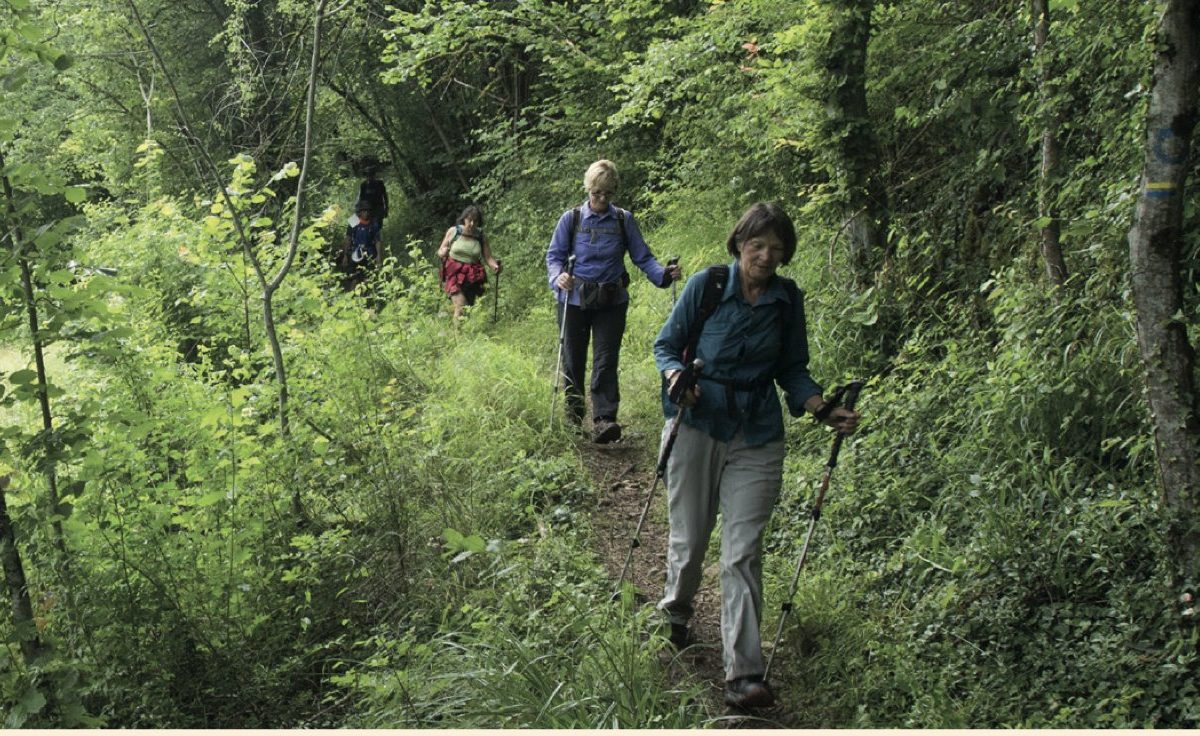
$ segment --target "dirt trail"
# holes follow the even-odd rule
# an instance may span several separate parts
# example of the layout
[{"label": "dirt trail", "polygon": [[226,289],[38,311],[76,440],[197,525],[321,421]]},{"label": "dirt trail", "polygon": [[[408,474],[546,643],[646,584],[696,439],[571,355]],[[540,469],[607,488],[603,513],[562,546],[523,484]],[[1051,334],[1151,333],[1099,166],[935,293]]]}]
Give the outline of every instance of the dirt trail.
[{"label": "dirt trail", "polygon": [[[580,454],[590,474],[596,494],[596,504],[592,519],[598,553],[614,582],[620,574],[647,494],[654,480],[658,432],[627,431],[621,442],[600,446],[584,440],[579,443]],[[719,625],[720,607],[718,569],[712,549],[720,542],[714,538],[700,591],[694,603],[695,613],[691,623],[692,637],[695,643],[679,656],[665,662],[672,672],[681,676],[688,674],[707,684],[707,712],[723,717],[716,725],[728,728],[792,728],[794,719],[785,693],[779,706],[757,712],[755,717],[729,709],[723,703],[724,676]],[[668,533],[665,487],[660,481],[654,491],[654,499],[632,558],[628,578],[636,588],[642,605],[653,606],[661,596],[666,572],[666,544]]]}]

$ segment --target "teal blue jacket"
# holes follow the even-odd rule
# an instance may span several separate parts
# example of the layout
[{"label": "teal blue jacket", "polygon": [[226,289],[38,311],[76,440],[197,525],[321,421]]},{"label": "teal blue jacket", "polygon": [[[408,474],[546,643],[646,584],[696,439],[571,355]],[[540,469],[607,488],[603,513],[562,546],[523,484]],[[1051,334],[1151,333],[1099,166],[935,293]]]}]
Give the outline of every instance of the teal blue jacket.
[{"label": "teal blue jacket", "polygon": [[[784,437],[782,409],[775,384],[784,390],[789,411],[795,417],[803,416],[805,400],[824,391],[809,374],[807,336],[802,291],[786,289],[778,275],[753,307],[742,296],[736,262],[731,265],[728,281],[720,303],[705,324],[697,346],[697,356],[705,362],[699,382],[700,394],[697,404],[686,411],[682,421],[720,441],[729,441],[741,430],[747,446],[759,446]],[[684,368],[682,357],[691,325],[698,319],[704,284],[709,275],[706,270],[689,279],[654,344],[655,362],[660,373]],[[672,418],[678,409],[667,400],[665,379],[662,397],[665,417]]]}]

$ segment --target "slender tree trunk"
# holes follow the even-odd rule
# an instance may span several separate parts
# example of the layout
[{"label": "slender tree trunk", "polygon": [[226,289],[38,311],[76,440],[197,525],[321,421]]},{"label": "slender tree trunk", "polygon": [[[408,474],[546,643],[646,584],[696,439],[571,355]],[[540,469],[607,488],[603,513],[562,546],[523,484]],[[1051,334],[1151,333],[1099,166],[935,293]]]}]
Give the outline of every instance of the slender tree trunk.
[{"label": "slender tree trunk", "polygon": [[1153,423],[1162,488],[1162,504],[1167,514],[1168,536],[1177,556],[1175,571],[1179,592],[1194,595],[1200,572],[1200,518],[1196,518],[1200,488],[1200,404],[1195,387],[1196,356],[1185,324],[1182,236],[1186,178],[1191,165],[1191,138],[1196,125],[1200,78],[1200,0],[1158,0],[1162,11],[1155,44],[1154,80],[1148,110],[1143,173],[1133,226],[1128,237],[1138,336]]},{"label": "slender tree trunk", "polygon": [[[48,381],[36,302],[36,295],[30,263],[24,251],[24,240],[18,220],[14,193],[9,179],[6,175],[2,179],[6,213],[10,222],[8,229],[12,243],[14,256],[20,266],[22,290],[25,303],[38,383],[38,397],[42,418],[42,432],[44,439],[44,448],[47,455],[44,468],[47,481],[47,499],[55,537],[55,543],[60,552],[66,552],[62,524],[58,517],[60,513],[56,469],[52,454],[53,419],[48,392]],[[0,170],[5,169],[5,160],[0,153]]]},{"label": "slender tree trunk", "polygon": [[[231,217],[239,243],[258,280],[263,298],[263,320],[278,385],[278,404],[281,438],[290,445],[289,396],[286,368],[274,318],[273,297],[284,281],[296,257],[304,200],[306,181],[313,140],[313,117],[315,106],[315,91],[320,58],[321,34],[327,0],[318,0],[315,10],[313,49],[307,87],[304,152],[296,188],[295,209],[287,253],[277,272],[269,279],[250,242],[243,219],[222,182],[219,171],[206,150],[193,132],[174,81],[135,3],[127,0],[129,12],[145,39],[149,50],[161,70],[173,97],[177,121],[185,137],[194,142],[200,164],[217,189]],[[294,487],[292,498],[293,510],[299,519],[303,517],[299,491]]]},{"label": "slender tree trunk", "polygon": [[23,563],[21,559],[13,525],[7,509],[6,495],[10,482],[9,476],[0,476],[0,562],[3,568],[5,583],[10,595],[12,621],[18,637],[23,657],[27,665],[32,664],[41,650],[41,643],[37,634]]},{"label": "slender tree trunk", "polygon": [[306,193],[305,186],[313,144],[314,132],[313,120],[320,59],[321,36],[326,0],[319,0],[316,8],[313,35],[313,49],[307,88],[305,111],[305,131],[302,160],[296,188],[294,215],[288,243],[288,251],[283,263],[273,278],[264,287],[263,316],[279,383],[279,408],[282,434],[286,439],[290,434],[288,415],[288,389],[282,352],[274,322],[273,305],[273,296],[286,278],[298,250],[298,240],[303,218],[303,206]]},{"label": "slender tree trunk", "polygon": [[850,260],[856,284],[861,291],[874,284],[875,274],[886,254],[889,220],[887,195],[876,174],[880,157],[878,143],[870,120],[866,92],[866,65],[874,0],[838,0],[833,6],[833,30],[824,64],[835,84],[827,104],[831,123],[830,138],[838,141],[837,156],[843,174],[845,226],[850,245]]},{"label": "slender tree trunk", "polygon": [[1055,83],[1053,79],[1047,46],[1050,22],[1049,0],[1031,0],[1031,13],[1034,25],[1034,41],[1038,70],[1039,97],[1042,122],[1041,145],[1041,161],[1038,196],[1038,217],[1042,224],[1040,234],[1041,251],[1048,279],[1056,287],[1062,286],[1067,280],[1067,270],[1060,243],[1061,225],[1053,204],[1056,192],[1055,180],[1060,160],[1060,147],[1057,135],[1059,116],[1054,107]]}]

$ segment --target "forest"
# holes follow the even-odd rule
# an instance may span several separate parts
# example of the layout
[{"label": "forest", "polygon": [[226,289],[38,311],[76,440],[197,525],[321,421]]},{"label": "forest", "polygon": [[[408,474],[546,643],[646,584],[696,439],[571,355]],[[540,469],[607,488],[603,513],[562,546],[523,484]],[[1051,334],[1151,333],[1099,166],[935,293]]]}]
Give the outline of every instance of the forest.
[{"label": "forest", "polygon": [[[180,728],[1195,728],[1200,727],[1200,405],[1195,348],[1200,338],[1200,216],[1193,134],[1200,106],[1200,0],[0,0],[0,590],[0,728]],[[677,258],[686,278],[730,259],[724,244],[740,213],[757,201],[779,202],[797,223],[797,255],[780,271],[804,289],[812,374],[829,387],[863,379],[858,432],[846,437],[794,596],[790,585],[834,432],[807,419],[787,419],[783,489],[763,540],[764,642],[788,611],[771,672],[779,706],[748,715],[721,705],[720,636],[702,627],[696,652],[674,653],[660,630],[666,497],[652,486],[663,408],[652,346],[675,298],[634,273],[620,363],[624,439],[601,449],[570,429],[555,385],[560,334],[545,260],[556,221],[586,199],[582,175],[597,158],[615,162],[622,179],[613,201],[632,212],[657,259]],[[470,203],[482,208],[488,243],[504,268],[459,321],[440,286],[437,248],[446,230]],[[361,180],[374,170],[388,189],[381,264],[352,289],[339,259]],[[715,544],[698,615],[718,617]],[[631,547],[638,509],[650,497],[646,545]],[[612,594],[627,549],[636,571]]]}]

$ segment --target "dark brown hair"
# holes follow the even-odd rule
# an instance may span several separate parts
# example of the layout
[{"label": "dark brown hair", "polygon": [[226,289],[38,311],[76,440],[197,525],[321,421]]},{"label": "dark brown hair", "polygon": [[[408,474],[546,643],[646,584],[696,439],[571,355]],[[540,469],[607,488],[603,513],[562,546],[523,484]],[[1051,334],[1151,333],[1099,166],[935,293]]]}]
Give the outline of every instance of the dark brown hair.
[{"label": "dark brown hair", "polygon": [[483,224],[483,214],[481,208],[475,205],[468,205],[462,212],[456,220],[456,225],[462,225],[468,217],[474,219],[476,227],[482,228]]},{"label": "dark brown hair", "polygon": [[740,244],[749,239],[770,231],[780,238],[784,247],[784,256],[781,264],[787,265],[795,254],[797,241],[793,222],[779,204],[759,202],[751,206],[741,217],[735,226],[727,242],[727,251],[736,258],[740,255]]}]

